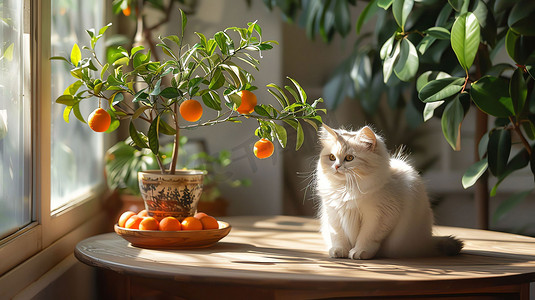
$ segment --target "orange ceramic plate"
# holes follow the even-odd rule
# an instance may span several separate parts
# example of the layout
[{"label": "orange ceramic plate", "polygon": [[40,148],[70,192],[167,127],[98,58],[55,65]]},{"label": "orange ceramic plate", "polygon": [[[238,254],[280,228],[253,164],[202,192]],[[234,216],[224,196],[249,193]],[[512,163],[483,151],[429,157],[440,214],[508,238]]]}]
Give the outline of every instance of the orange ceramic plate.
[{"label": "orange ceramic plate", "polygon": [[227,235],[231,229],[231,225],[225,222],[219,221],[219,229],[187,231],[159,231],[145,230],[129,229],[120,227],[116,224],[114,227],[116,233],[136,247],[158,249],[181,249],[202,248],[211,246]]}]

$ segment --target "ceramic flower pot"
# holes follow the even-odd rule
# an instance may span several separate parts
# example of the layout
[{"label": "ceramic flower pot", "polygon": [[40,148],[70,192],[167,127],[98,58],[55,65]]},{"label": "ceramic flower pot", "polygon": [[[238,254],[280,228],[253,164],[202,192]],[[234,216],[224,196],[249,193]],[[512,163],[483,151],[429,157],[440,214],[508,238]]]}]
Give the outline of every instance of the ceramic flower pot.
[{"label": "ceramic flower pot", "polygon": [[153,171],[148,171],[138,172],[138,178],[141,195],[144,201],[146,209],[149,215],[154,217],[159,220],[168,216],[172,216],[180,220],[180,221],[189,216],[193,216],[196,212],[198,203],[202,194],[203,182],[203,178],[207,171],[195,170],[177,170],[174,175],[167,174],[163,174],[158,170]]}]

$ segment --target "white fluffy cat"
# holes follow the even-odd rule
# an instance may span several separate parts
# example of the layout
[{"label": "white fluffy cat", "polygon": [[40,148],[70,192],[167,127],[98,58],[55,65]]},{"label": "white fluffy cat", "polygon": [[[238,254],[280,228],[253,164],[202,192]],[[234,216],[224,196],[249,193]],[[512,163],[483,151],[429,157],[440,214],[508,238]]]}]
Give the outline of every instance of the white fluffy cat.
[{"label": "white fluffy cat", "polygon": [[452,237],[442,237],[432,236],[433,215],[424,184],[419,175],[400,155],[390,155],[381,137],[375,134],[371,128],[366,126],[357,131],[333,130],[324,124],[319,134],[323,148],[319,158],[316,175],[316,188],[321,201],[320,219],[321,223],[321,230],[331,257],[337,258],[368,259],[376,257],[409,257],[447,255],[457,255],[463,246],[462,242]]}]

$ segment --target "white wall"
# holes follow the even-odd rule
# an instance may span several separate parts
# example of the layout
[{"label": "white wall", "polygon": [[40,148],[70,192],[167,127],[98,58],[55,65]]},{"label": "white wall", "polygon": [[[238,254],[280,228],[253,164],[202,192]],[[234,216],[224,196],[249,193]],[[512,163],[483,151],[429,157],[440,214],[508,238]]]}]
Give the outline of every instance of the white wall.
[{"label": "white wall", "polygon": [[[241,124],[226,124],[181,132],[190,138],[201,138],[206,141],[209,153],[216,153],[222,150],[231,150],[233,162],[228,169],[229,175],[236,179],[249,178],[253,181],[251,186],[238,188],[222,187],[224,196],[230,203],[227,214],[234,215],[259,215],[280,214],[282,205],[282,162],[281,147],[276,145],[275,152],[271,158],[260,160],[255,157],[252,150],[254,142],[259,139],[253,135],[259,123],[254,120],[246,120]],[[230,0],[204,0],[199,2],[195,15],[189,16],[187,32],[191,34],[196,31],[201,32],[208,37],[219,31],[231,26],[246,27],[248,22],[257,20],[261,27],[264,39],[281,41],[282,33],[282,24],[276,13],[271,13],[261,1],[252,1],[251,7],[246,6],[246,1]],[[259,71],[249,68],[255,78],[255,85],[259,88],[255,93],[260,103],[276,103],[275,99],[268,93],[265,86],[270,83],[282,84],[282,47],[276,46],[272,50],[264,52]],[[196,36],[188,37],[191,42],[196,42]],[[178,20],[177,14],[174,20]]]}]

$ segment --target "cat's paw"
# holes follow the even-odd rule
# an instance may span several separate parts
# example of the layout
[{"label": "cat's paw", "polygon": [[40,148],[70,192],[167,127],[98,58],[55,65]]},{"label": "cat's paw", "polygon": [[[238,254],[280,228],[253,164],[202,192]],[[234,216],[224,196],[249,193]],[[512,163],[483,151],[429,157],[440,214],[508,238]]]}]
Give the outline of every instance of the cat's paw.
[{"label": "cat's paw", "polygon": [[362,248],[363,247],[358,247],[352,248],[349,252],[348,256],[350,259],[359,260],[365,260],[374,258],[377,252],[379,247],[374,245],[372,247]]},{"label": "cat's paw", "polygon": [[348,250],[341,247],[333,247],[329,249],[329,256],[332,258],[347,258],[348,256],[349,251]]}]

